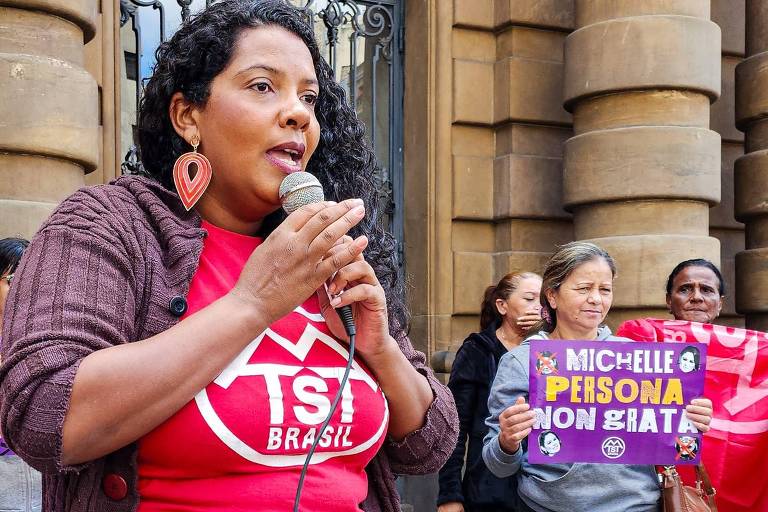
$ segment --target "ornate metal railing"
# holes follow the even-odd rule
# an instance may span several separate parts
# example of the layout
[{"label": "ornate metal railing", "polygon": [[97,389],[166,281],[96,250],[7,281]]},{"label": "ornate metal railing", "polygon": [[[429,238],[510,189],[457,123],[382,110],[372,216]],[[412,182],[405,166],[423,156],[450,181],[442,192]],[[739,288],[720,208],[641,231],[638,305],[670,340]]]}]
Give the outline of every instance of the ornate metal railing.
[{"label": "ornate metal railing", "polygon": [[[403,42],[402,3],[395,0],[384,1],[346,0],[301,0],[298,4],[305,12],[337,78],[347,89],[349,101],[365,124],[371,142],[383,170],[377,177],[382,203],[386,205],[386,217],[387,227],[399,241],[403,240],[404,221],[403,217],[402,104],[403,92],[402,59]],[[402,245],[398,255],[402,263]]]},{"label": "ornate metal railing", "polygon": [[[313,27],[324,56],[333,69],[336,78],[347,90],[349,101],[365,124],[372,145],[382,168],[377,178],[381,198],[386,206],[385,225],[399,241],[403,241],[403,103],[402,53],[403,49],[403,0],[289,0],[301,9]],[[155,48],[181,22],[188,20],[192,13],[215,2],[215,0],[166,0],[165,4],[160,0],[121,0],[121,27],[130,21],[136,43],[136,56],[133,73],[136,79],[135,100],[137,106]],[[129,141],[125,160],[122,165],[123,172],[134,172],[140,167],[135,148]],[[141,27],[149,21],[160,25],[151,27],[157,39],[149,41]],[[402,263],[402,248],[398,254]]]}]

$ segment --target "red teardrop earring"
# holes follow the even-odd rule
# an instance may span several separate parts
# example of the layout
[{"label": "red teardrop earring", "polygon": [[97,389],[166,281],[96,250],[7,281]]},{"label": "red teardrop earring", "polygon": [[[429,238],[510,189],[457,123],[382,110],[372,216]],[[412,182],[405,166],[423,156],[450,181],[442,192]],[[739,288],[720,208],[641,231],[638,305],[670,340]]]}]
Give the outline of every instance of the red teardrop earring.
[{"label": "red teardrop earring", "polygon": [[[188,211],[193,207],[204,193],[210,182],[212,175],[212,169],[209,160],[203,155],[196,151],[200,141],[198,136],[194,135],[191,142],[193,148],[193,152],[187,152],[178,157],[175,163],[173,171],[173,176],[176,189],[185,208]],[[190,175],[189,168],[192,163],[196,163],[197,171],[193,179]]]}]

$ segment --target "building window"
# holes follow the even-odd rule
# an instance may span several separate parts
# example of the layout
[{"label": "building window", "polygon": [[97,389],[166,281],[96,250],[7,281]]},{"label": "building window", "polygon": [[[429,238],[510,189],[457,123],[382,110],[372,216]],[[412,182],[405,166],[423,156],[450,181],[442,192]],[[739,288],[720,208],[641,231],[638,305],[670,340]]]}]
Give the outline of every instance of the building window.
[{"label": "building window", "polygon": [[138,65],[136,53],[127,51],[124,51],[124,61],[126,72],[126,76],[127,80],[135,82],[137,81],[137,67]]}]

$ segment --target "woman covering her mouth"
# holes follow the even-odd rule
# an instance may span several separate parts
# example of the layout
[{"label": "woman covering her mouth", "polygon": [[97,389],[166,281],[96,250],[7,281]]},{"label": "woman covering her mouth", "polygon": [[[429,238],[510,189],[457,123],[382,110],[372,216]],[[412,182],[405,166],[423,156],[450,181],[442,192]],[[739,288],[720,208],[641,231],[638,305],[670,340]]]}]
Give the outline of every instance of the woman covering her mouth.
[{"label": "woman covering her mouth", "polygon": [[461,345],[453,362],[448,386],[454,395],[460,422],[459,436],[452,455],[440,471],[438,477],[439,488],[437,512],[523,512],[527,510],[518,497],[516,481],[508,478],[498,478],[489,471],[482,459],[482,440],[489,430],[484,421],[488,415],[488,397],[500,358],[509,350],[517,347],[527,335],[529,329],[541,320],[539,298],[542,278],[536,273],[513,271],[486,289],[481,305],[480,331],[470,334]]},{"label": "woman covering her mouth", "polygon": [[[138,120],[139,144],[145,176],[124,176],[109,185],[83,189],[64,201],[33,238],[10,295],[0,371],[0,423],[11,449],[44,473],[44,512],[158,511],[291,511],[309,446],[317,444],[301,494],[301,510],[397,512],[401,509],[393,475],[434,473],[448,457],[456,443],[458,424],[452,395],[435,377],[407,337],[408,318],[393,237],[382,229],[374,178],[377,165],[361,124],[320,52],[303,12],[280,0],[219,0],[192,18],[158,49],[156,66],[142,98]],[[280,209],[279,189],[284,177],[299,170],[316,175],[330,200],[307,205],[286,216]],[[346,387],[340,386],[349,353],[347,336],[334,308],[351,305],[357,327],[356,350]],[[336,410],[330,406],[335,396],[342,397]]]},{"label": "woman covering her mouth", "polygon": [[[530,330],[535,333],[502,357],[489,399],[488,433],[484,441],[483,457],[489,469],[498,477],[518,477],[518,494],[524,503],[538,512],[570,512],[574,510],[597,512],[615,512],[621,510],[641,512],[658,512],[660,490],[654,466],[647,465],[595,464],[529,464],[523,443],[531,431],[535,416],[528,403],[530,339],[547,339],[613,341],[631,341],[613,335],[603,322],[611,307],[616,269],[613,259],[606,251],[591,243],[573,242],[563,246],[554,254],[545,267],[540,297],[542,308],[542,322]],[[712,405],[709,399],[697,398],[686,407],[686,415],[700,431],[707,432],[712,416]],[[528,440],[528,449],[536,449],[536,443]]]}]

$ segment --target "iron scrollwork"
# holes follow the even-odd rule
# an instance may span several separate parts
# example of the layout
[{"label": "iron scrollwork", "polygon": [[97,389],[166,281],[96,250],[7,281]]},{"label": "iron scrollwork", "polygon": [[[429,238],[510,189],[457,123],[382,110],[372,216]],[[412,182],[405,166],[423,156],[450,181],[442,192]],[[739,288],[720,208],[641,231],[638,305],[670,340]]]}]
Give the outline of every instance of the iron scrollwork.
[{"label": "iron scrollwork", "polygon": [[121,164],[121,174],[142,174],[144,170],[138,153],[138,149],[136,145],[132,143]]},{"label": "iron scrollwork", "polygon": [[[336,78],[348,84],[349,102],[353,109],[371,113],[366,120],[368,133],[373,148],[383,166],[375,178],[381,202],[384,207],[385,223],[396,239],[402,241],[404,228],[402,158],[402,66],[399,52],[402,34],[399,30],[399,25],[402,9],[397,6],[398,2],[367,0],[327,0],[318,7],[315,0],[301,0],[298,5],[311,25],[315,27],[315,19],[319,19],[325,28],[328,62]],[[336,51],[342,43],[341,34],[349,34],[349,51],[348,76],[339,76],[339,64]],[[366,41],[364,62],[358,62],[358,41]],[[358,96],[361,76],[365,79],[365,94]],[[402,254],[399,250],[399,259],[402,265]]]},{"label": "iron scrollwork", "polygon": [[128,17],[123,15],[124,9],[133,20],[134,26],[135,28],[138,24],[138,19],[136,16],[137,7],[151,7],[154,9],[159,11],[160,19],[160,37],[161,41],[165,41],[165,9],[161,0],[121,0],[120,4],[121,10],[121,26],[125,24],[128,20]]},{"label": "iron scrollwork", "polygon": [[177,0],[177,1],[181,8],[181,18],[185,21],[189,19],[190,15],[190,7],[193,0]]},{"label": "iron scrollwork", "polygon": [[315,0],[304,0],[303,5],[298,6],[305,14],[311,23],[315,16],[322,20],[326,28],[328,41],[332,48],[338,44],[338,33],[341,26],[349,24],[353,29],[349,39],[362,37],[369,38],[378,37],[377,44],[382,50],[382,56],[389,61],[391,59],[392,43],[394,36],[394,26],[392,12],[386,6],[378,4],[367,5],[363,13],[359,3],[353,0],[329,0],[325,7],[316,12],[312,11]]},{"label": "iron scrollwork", "polygon": [[137,7],[126,0],[120,0],[120,27],[124,26],[131,18],[135,16],[136,11]]},{"label": "iron scrollwork", "polygon": [[[160,42],[164,42],[166,38],[166,16],[165,7],[161,0],[120,0],[120,27],[131,21],[132,29],[135,35],[136,49],[136,55],[134,73],[136,80],[135,102],[136,108],[138,108],[145,78],[141,76],[141,57],[143,53],[143,44],[140,19],[138,15],[138,8],[149,7],[159,12],[159,32]],[[142,172],[142,165],[138,155],[136,144],[131,144],[121,164],[121,173],[126,174],[136,174]],[[176,0],[182,10],[182,19],[189,19],[189,7],[193,0]]]}]

